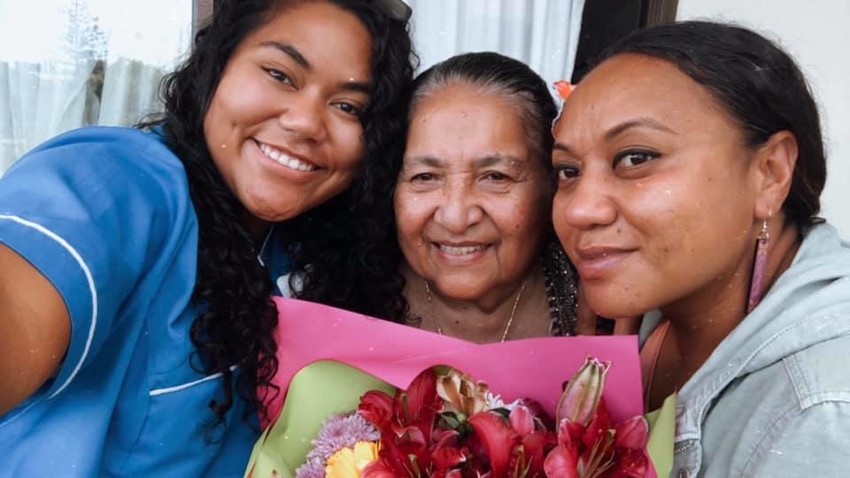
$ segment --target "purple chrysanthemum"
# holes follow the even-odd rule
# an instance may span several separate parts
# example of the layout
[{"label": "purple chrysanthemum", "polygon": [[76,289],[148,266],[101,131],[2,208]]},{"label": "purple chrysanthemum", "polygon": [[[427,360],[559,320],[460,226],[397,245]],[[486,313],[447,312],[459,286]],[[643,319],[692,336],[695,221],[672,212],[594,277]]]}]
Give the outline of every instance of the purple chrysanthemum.
[{"label": "purple chrysanthemum", "polygon": [[341,449],[354,446],[359,441],[378,441],[380,437],[379,431],[370,423],[356,412],[347,414],[332,416],[324,421],[316,437],[312,442],[313,449],[308,453],[306,463],[296,470],[296,478],[323,478],[325,473],[325,464],[329,457]]}]

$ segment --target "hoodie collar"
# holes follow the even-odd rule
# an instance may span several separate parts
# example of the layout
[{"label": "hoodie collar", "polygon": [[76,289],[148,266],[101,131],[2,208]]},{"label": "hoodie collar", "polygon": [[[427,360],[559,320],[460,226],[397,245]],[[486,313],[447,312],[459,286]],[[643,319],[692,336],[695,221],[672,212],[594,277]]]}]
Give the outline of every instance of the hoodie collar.
[{"label": "hoodie collar", "polygon": [[[836,322],[823,319],[840,311],[850,311],[850,244],[842,240],[835,229],[827,224],[817,224],[805,232],[803,241],[791,265],[777,280],[762,301],[717,347],[706,362],[684,386],[678,396],[676,442],[700,438],[701,424],[711,402],[736,378],[766,367],[796,352],[828,339],[850,333],[850,321]],[[835,297],[847,297],[837,301]]]}]

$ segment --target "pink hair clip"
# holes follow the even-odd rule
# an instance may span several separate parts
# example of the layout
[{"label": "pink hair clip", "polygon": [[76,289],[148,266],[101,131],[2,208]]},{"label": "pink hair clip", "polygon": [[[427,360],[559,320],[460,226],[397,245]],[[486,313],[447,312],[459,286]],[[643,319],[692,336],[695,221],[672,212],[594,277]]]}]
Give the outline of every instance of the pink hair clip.
[{"label": "pink hair clip", "polygon": [[568,82],[563,80],[559,80],[554,83],[555,88],[557,92],[561,99],[566,100],[575,88],[576,86]]}]

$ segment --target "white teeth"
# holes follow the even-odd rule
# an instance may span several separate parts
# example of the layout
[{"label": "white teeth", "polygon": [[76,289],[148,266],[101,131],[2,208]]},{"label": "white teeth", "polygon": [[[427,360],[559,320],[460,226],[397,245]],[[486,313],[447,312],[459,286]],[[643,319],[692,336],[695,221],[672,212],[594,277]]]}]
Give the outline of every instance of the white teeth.
[{"label": "white teeth", "polygon": [[290,156],[263,143],[258,143],[261,151],[267,156],[282,165],[295,170],[307,172],[318,169],[318,168],[310,164],[297,159]]},{"label": "white teeth", "polygon": [[468,246],[458,247],[442,245],[438,245],[439,249],[443,252],[449,255],[455,255],[459,256],[469,254],[480,251],[486,250],[486,246],[482,245],[478,246]]}]

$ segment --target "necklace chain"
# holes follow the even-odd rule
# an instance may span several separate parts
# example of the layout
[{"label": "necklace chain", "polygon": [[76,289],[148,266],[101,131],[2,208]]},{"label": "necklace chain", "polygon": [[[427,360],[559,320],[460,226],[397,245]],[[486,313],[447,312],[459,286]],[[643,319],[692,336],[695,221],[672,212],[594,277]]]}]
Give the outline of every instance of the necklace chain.
[{"label": "necklace chain", "polygon": [[[511,312],[501,337],[500,342],[505,342],[510,331],[521,298],[527,284],[528,280],[526,279],[519,290],[513,304]],[[436,315],[433,310],[432,294],[429,282],[426,279],[425,283],[426,297],[430,311],[436,325],[436,329],[439,335],[445,335]]]}]

